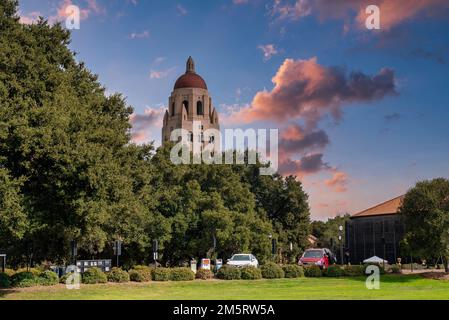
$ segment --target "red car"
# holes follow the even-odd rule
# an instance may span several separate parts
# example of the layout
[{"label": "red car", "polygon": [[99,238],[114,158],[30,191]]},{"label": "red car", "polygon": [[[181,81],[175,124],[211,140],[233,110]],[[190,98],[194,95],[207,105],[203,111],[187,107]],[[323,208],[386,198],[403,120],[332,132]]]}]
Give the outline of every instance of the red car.
[{"label": "red car", "polygon": [[332,253],[329,249],[325,248],[319,249],[307,249],[299,260],[299,265],[316,265],[323,269],[328,268],[330,264],[334,263],[335,259]]}]

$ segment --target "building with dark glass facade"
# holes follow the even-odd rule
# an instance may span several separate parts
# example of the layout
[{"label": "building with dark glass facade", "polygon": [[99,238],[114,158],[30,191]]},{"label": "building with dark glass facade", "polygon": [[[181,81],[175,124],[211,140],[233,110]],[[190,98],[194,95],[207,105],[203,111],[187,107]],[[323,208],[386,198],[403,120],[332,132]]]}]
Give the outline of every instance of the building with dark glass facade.
[{"label": "building with dark glass facade", "polygon": [[390,264],[397,263],[397,258],[401,257],[399,244],[404,235],[404,225],[401,221],[398,211],[405,196],[401,196],[355,214],[354,214],[346,224],[346,252],[350,254],[347,258],[353,264],[359,264],[364,260],[373,256],[377,256],[387,260]]}]

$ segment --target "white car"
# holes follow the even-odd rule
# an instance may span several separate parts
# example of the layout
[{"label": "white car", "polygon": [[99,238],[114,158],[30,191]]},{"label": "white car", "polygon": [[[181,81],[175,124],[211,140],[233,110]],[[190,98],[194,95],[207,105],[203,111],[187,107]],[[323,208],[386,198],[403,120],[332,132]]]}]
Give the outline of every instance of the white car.
[{"label": "white car", "polygon": [[236,266],[234,267],[252,266],[257,268],[259,265],[258,260],[251,254],[235,254],[227,261],[227,265]]}]

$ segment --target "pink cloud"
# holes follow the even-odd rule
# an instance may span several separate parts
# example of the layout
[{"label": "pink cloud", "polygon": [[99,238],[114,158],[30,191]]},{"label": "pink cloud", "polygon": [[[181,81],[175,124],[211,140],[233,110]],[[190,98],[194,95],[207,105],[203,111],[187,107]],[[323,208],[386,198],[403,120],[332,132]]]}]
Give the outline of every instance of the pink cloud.
[{"label": "pink cloud", "polygon": [[325,185],[333,189],[334,191],[339,193],[348,191],[347,190],[347,186],[349,183],[349,179],[347,174],[343,172],[339,171],[338,171],[334,173],[334,175],[329,179],[324,181]]},{"label": "pink cloud", "polygon": [[396,94],[394,71],[384,68],[373,76],[358,72],[347,73],[343,68],[322,66],[318,63],[316,57],[308,60],[300,60],[286,59],[272,79],[274,85],[273,89],[260,91],[256,93],[250,104],[236,107],[228,108],[227,123],[235,124],[262,121],[276,122],[281,125],[287,121],[297,121],[304,124],[295,123],[285,126],[281,130],[279,145],[279,172],[284,175],[295,175],[300,178],[321,172],[331,172],[334,176],[325,182],[337,192],[345,192],[348,181],[347,176],[342,173],[337,173],[337,169],[324,160],[324,149],[329,145],[330,140],[326,132],[318,127],[319,120],[328,115],[336,119],[340,119],[343,107],[354,102],[369,102],[379,100],[388,95]]},{"label": "pink cloud", "polygon": [[338,119],[341,113],[341,108],[344,103],[361,102],[368,102],[381,99],[387,95],[396,94],[394,71],[385,68],[380,70],[378,74],[370,76],[360,72],[352,72],[348,75],[342,68],[334,67],[328,67],[320,65],[315,57],[308,60],[300,60],[286,59],[273,78],[274,88],[270,91],[259,91],[254,97],[250,106],[242,109],[230,116],[236,123],[250,123],[255,121],[272,120],[279,122],[294,119],[302,119],[311,127],[315,127],[318,121],[325,115],[329,114]]},{"label": "pink cloud", "polygon": [[449,4],[447,0],[352,0],[296,0],[292,5],[289,1],[275,0],[271,13],[279,19],[297,20],[308,15],[315,14],[322,20],[330,18],[345,20],[345,31],[348,31],[349,26],[347,22],[355,12],[356,16],[355,20],[357,28],[364,28],[367,15],[365,11],[368,5],[376,5],[380,8],[381,18],[381,28],[389,29],[408,20],[414,19],[421,15],[428,17],[434,16],[449,8]]},{"label": "pink cloud", "polygon": [[36,23],[40,16],[42,16],[43,15],[39,12],[37,11],[22,15],[24,14],[20,14],[20,23],[25,24],[31,24]]},{"label": "pink cloud", "polygon": [[162,127],[163,115],[165,111],[165,107],[156,108],[152,108],[148,107],[142,114],[133,113],[130,117],[130,121],[132,128],[131,130],[132,140],[135,143],[144,143],[150,141],[151,137],[151,132],[153,129]]},{"label": "pink cloud", "polygon": [[80,20],[84,20],[88,19],[91,14],[102,15],[106,14],[106,9],[100,5],[98,3],[96,0],[85,0],[85,4],[84,7],[79,6],[71,0],[64,0],[59,3],[56,15],[50,16],[48,19],[50,23],[55,23],[63,20],[71,16],[74,13],[70,10],[68,10],[68,7],[74,5],[78,6],[80,13]]}]

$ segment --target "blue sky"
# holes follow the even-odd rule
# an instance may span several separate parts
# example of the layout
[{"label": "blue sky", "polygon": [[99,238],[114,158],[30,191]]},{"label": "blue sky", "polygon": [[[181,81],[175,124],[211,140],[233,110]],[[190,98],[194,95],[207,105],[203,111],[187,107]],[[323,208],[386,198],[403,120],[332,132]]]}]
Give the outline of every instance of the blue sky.
[{"label": "blue sky", "polygon": [[[328,139],[319,146],[311,146],[306,150],[297,149],[286,156],[310,195],[313,218],[322,219],[346,212],[353,213],[402,194],[418,180],[449,175],[449,33],[448,4],[441,0],[411,1],[396,0],[393,6],[385,0],[369,1],[381,8],[381,30],[367,30],[360,21],[364,1],[339,0],[329,7],[321,0],[263,1],[259,0],[175,1],[113,0],[22,0],[19,5],[23,23],[30,23],[40,14],[52,22],[63,19],[60,9],[69,4],[78,5],[83,12],[80,30],[73,30],[71,47],[93,72],[97,74],[109,93],[121,91],[138,114],[152,114],[146,132],[148,140],[160,141],[161,115],[176,80],[184,71],[188,55],[194,56],[198,72],[206,81],[215,105],[228,126],[280,128],[281,136],[290,126],[301,128],[294,141],[300,143],[306,135],[317,132]],[[323,72],[331,79],[347,78],[346,87],[337,84],[331,89],[323,88],[333,98],[337,97],[342,100],[334,106],[296,96],[282,104],[269,99],[278,97],[271,78],[279,76],[279,91],[289,89],[280,66],[292,71],[287,81],[311,83],[318,80],[310,68]],[[365,92],[347,93],[352,84],[351,72],[359,72],[369,79],[371,88],[379,85],[375,78],[388,68],[392,89],[381,88],[377,96]],[[304,123],[310,115],[304,115],[304,106],[313,107],[317,105],[323,110],[311,129],[306,129]],[[309,155],[320,155],[321,164],[312,170],[302,170],[301,162]],[[234,113],[249,112],[248,121],[234,124],[229,106],[234,106]],[[291,117],[282,117],[277,121],[271,121],[270,115],[260,120],[257,112],[272,112],[274,118],[287,110],[293,112]],[[263,91],[268,98],[261,101],[254,98]],[[340,116],[336,119],[330,110],[338,110]],[[305,73],[296,79],[295,72]],[[413,9],[406,7],[417,2]]]}]

